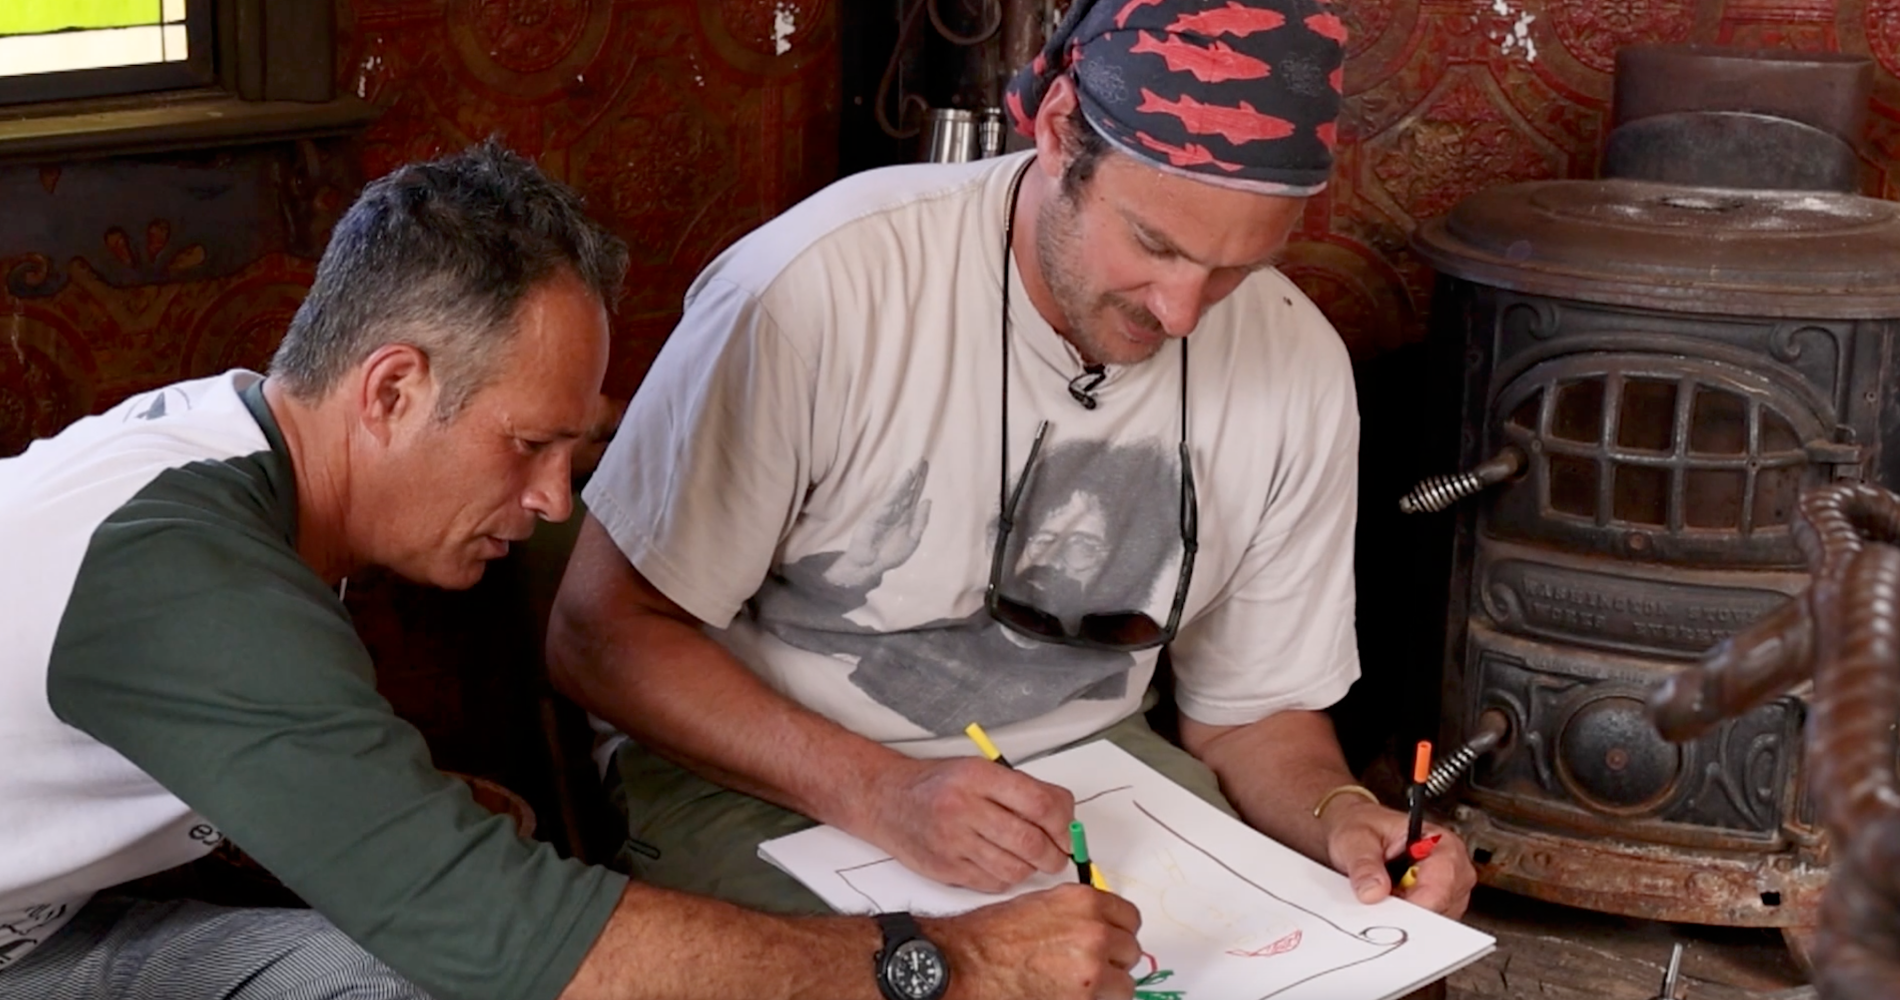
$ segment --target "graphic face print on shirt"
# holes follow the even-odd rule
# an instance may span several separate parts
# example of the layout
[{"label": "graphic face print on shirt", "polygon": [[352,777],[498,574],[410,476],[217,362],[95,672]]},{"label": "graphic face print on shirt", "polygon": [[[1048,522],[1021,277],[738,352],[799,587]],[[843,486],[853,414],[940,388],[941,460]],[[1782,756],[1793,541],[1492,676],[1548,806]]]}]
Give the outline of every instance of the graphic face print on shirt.
[{"label": "graphic face print on shirt", "polygon": [[[930,533],[930,506],[969,503],[969,497],[948,495],[970,483],[930,483],[928,462],[920,462],[884,491],[883,502],[855,528],[846,550],[814,553],[777,568],[749,606],[760,627],[798,649],[856,659],[850,679],[866,695],[936,736],[958,733],[973,719],[995,727],[1045,714],[1072,700],[1123,697],[1134,655],[1051,644],[1009,632],[982,610],[957,618],[950,611],[980,598],[988,579],[947,580],[933,593],[890,593],[883,583],[893,569],[955,545],[993,549],[995,520],[987,537],[940,537]],[[1047,444],[1031,469],[1004,558],[1002,593],[1056,615],[1072,628],[1083,614],[1138,610],[1154,615],[1157,586],[1174,583],[1179,557],[1179,474],[1173,450],[1157,441],[1119,444],[1085,440]],[[906,629],[878,632],[852,621],[851,613],[868,605],[881,605],[884,621],[904,617],[888,609],[938,608],[940,613]]]}]

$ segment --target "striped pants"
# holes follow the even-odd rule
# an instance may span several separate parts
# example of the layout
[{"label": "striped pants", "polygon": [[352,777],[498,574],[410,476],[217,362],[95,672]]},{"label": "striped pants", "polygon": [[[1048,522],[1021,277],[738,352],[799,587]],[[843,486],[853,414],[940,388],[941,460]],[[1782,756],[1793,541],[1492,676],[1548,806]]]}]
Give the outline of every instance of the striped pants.
[{"label": "striped pants", "polygon": [[428,1000],[426,995],[371,956],[314,911],[290,909],[234,909],[185,900],[158,902],[106,895],[91,900],[71,922],[15,964],[0,971],[0,1000]]}]

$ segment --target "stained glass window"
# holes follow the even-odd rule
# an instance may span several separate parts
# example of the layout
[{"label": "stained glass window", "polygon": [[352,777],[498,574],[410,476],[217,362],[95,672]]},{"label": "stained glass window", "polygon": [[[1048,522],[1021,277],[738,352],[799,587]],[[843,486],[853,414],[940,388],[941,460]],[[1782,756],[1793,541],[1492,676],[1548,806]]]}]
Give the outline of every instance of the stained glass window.
[{"label": "stained glass window", "polygon": [[186,17],[186,0],[8,0],[0,5],[0,77],[18,76],[181,62],[190,56]]}]

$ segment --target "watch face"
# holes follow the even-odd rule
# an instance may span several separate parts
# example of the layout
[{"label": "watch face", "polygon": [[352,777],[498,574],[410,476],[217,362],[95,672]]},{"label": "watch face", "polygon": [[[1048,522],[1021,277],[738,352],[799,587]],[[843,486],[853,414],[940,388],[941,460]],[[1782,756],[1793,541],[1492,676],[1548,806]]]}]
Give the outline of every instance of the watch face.
[{"label": "watch face", "polygon": [[941,956],[930,943],[920,940],[910,940],[899,945],[886,962],[887,980],[901,996],[922,1000],[935,996],[945,981],[945,967]]}]

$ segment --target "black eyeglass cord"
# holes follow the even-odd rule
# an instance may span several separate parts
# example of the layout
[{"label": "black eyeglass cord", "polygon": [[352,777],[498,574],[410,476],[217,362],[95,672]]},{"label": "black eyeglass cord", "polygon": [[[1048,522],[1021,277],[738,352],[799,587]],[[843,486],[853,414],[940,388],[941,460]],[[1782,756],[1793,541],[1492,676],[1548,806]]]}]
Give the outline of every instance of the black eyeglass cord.
[{"label": "black eyeglass cord", "polygon": [[[1011,337],[1010,307],[1012,250],[1017,201],[1023,179],[1035,160],[1032,156],[1018,170],[1009,185],[1003,237],[1001,331],[1002,342],[1001,361],[1001,399],[1002,441],[999,482],[999,511],[1007,511],[1009,466],[1007,433],[1008,417],[1009,350]],[[1083,372],[1069,381],[1068,390],[1071,396],[1086,409],[1093,410],[1100,404],[1093,392],[1107,377],[1105,364],[1085,364]],[[1187,461],[1187,408],[1188,362],[1186,337],[1180,340],[1180,403],[1181,459]]]}]

